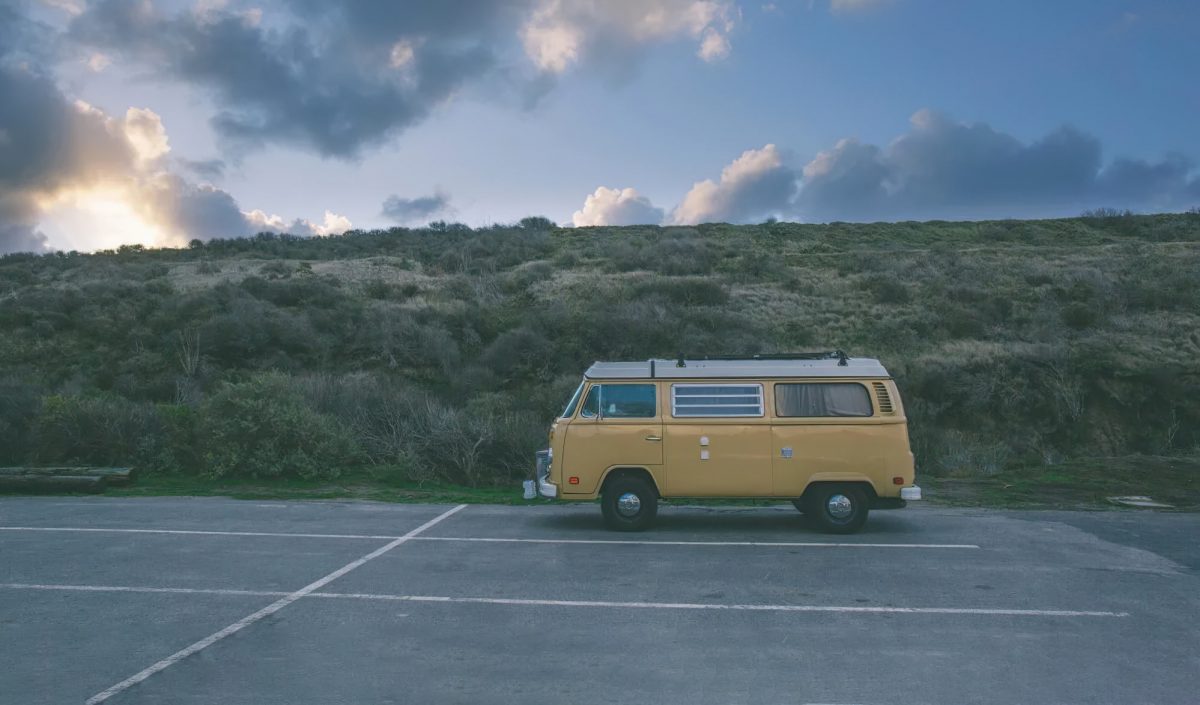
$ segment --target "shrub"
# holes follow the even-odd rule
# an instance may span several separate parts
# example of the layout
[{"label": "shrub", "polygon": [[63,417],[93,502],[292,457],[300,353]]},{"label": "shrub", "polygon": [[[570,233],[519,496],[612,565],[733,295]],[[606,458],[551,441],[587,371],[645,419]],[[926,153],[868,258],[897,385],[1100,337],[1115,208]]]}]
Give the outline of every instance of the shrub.
[{"label": "shrub", "polygon": [[1064,323],[1069,327],[1075,330],[1082,330],[1093,326],[1098,321],[1098,316],[1095,310],[1087,304],[1079,302],[1071,302],[1062,309],[1062,318]]},{"label": "shrub", "polygon": [[895,276],[887,274],[874,274],[868,276],[864,281],[864,285],[875,303],[897,305],[909,303],[911,297],[908,287],[899,279]]},{"label": "shrub", "polygon": [[204,471],[212,476],[334,478],[346,467],[360,460],[360,453],[352,437],[337,420],[321,414],[309,407],[289,377],[275,372],[257,375],[243,383],[228,383],[200,406],[199,433],[204,449]]},{"label": "shrub", "polygon": [[0,380],[0,465],[20,465],[26,461],[31,449],[31,425],[35,420],[41,401],[41,391],[39,387],[14,379]]},{"label": "shrub", "polygon": [[43,398],[32,426],[33,446],[31,459],[35,464],[48,465],[60,464],[121,465],[137,464],[149,454],[153,454],[161,442],[161,421],[153,404],[132,402],[118,396],[96,396],[54,395]]},{"label": "shrub", "polygon": [[660,298],[678,304],[689,306],[714,306],[724,304],[729,298],[728,290],[718,282],[699,277],[656,277],[640,281],[634,285],[632,294],[636,298]]}]

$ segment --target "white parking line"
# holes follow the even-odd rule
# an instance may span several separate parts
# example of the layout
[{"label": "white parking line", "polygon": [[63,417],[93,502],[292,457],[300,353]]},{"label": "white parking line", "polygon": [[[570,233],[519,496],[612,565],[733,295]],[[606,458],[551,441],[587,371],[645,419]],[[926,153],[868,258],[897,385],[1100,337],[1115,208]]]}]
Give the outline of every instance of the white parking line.
[{"label": "white parking line", "polygon": [[850,547],[873,548],[918,548],[941,549],[979,549],[980,545],[970,544],[893,543],[839,542],[780,542],[758,541],[707,541],[661,540],[593,539],[562,539],[447,537],[422,536],[419,540],[430,541],[504,543],[565,544],[593,544],[640,545],[705,546],[797,547]]},{"label": "white parking line", "polygon": [[84,705],[92,705],[103,702],[197,652],[280,610],[299,599],[316,591],[322,587],[400,545],[467,507],[464,503],[460,504],[402,536],[292,593],[288,594],[267,606],[154,664],[88,699]]},{"label": "white parking line", "polygon": [[1128,612],[1046,609],[868,606],[761,604],[679,603],[578,600],[561,600],[354,593],[318,592],[314,590],[295,597],[296,593],[219,589],[139,587],[135,586],[93,586],[9,583],[0,585],[0,589],[54,590],[96,592],[161,593],[250,596],[284,596],[292,601],[301,597],[313,598],[434,603],[457,603],[526,606],[637,609],[737,611],[760,612],[894,614],[915,614],[1044,617],[1093,617],[1122,618],[1130,616]]},{"label": "white parking line", "polygon": [[205,530],[149,529],[96,527],[46,527],[0,526],[0,531],[61,532],[107,533],[186,535],[211,536],[272,537],[343,539],[392,540],[400,537],[394,535],[325,534],[304,533],[258,532],[219,531]]},{"label": "white parking line", "polygon": [[92,592],[145,593],[192,594],[238,596],[264,596],[277,597],[291,595],[288,591],[261,591],[255,590],[156,587],[53,584],[0,583],[0,589]]},{"label": "white parking line", "polygon": [[1129,617],[1128,612],[1061,610],[1033,610],[1029,609],[863,606],[810,605],[768,605],[697,603],[673,603],[527,599],[470,597],[415,596],[376,594],[324,593],[313,592],[309,597],[424,602],[493,604],[503,605],[566,607],[585,607],[641,609],[701,610],[757,611],[776,612],[813,612],[929,614],[1007,616],[1070,617]]},{"label": "white parking line", "polygon": [[[980,549],[978,544],[830,542],[708,541],[607,539],[568,539],[416,536],[411,539],[421,541],[551,544],[629,545],[714,546],[785,547],[789,548],[824,547],[891,548],[924,549]],[[391,535],[334,534],[192,530],[90,527],[48,527],[0,526],[0,531],[117,533],[216,536],[266,537],[373,540],[391,540],[399,537]]]}]

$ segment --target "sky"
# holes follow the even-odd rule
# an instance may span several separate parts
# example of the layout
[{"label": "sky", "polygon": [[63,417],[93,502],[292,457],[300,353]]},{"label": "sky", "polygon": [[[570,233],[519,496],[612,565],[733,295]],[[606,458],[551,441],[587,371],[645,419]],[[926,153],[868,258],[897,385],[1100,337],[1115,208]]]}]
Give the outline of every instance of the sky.
[{"label": "sky", "polygon": [[246,236],[266,230],[316,236],[445,220],[483,226],[538,214],[566,226],[761,222],[769,218],[806,222],[1060,217],[1103,206],[1151,213],[1200,207],[1199,4],[1188,0],[775,0],[356,0],[0,0],[0,252],[105,249],[124,244],[177,247],[193,239]]}]

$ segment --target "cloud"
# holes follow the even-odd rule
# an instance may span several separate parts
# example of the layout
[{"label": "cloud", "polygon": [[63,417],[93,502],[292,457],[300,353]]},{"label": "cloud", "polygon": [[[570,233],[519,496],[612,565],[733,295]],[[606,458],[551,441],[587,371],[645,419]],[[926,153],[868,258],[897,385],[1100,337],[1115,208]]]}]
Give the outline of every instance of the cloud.
[{"label": "cloud", "polygon": [[542,0],[520,31],[525,53],[539,69],[552,73],[562,73],[601,46],[634,45],[686,37],[698,42],[697,55],[706,61],[718,61],[730,53],[729,35],[735,26],[740,13],[731,2],[712,0],[606,0],[602,2],[569,2],[562,0]]},{"label": "cloud", "polygon": [[1074,127],[1063,126],[1032,142],[1025,142],[983,123],[961,124],[931,110],[922,110],[911,116],[911,129],[884,148],[845,138],[816,156],[803,170],[803,185],[795,206],[805,220],[850,220],[1061,216],[1099,205],[1136,209],[1186,207],[1194,203],[1200,178],[1189,176],[1195,165],[1183,156],[1171,155],[1160,161],[1120,158],[1104,166],[1100,141]]},{"label": "cloud", "polygon": [[304,236],[324,236],[339,235],[353,228],[351,221],[344,216],[325,210],[322,222],[317,223],[304,219],[294,219],[290,223],[280,216],[276,215],[270,215],[258,209],[248,212],[242,213],[251,232],[261,232],[265,231]]},{"label": "cloud", "polygon": [[223,159],[194,160],[176,157],[173,162],[181,168],[202,179],[211,181],[223,178],[227,165]]},{"label": "cloud", "polygon": [[[227,192],[207,184],[196,185],[170,170],[170,142],[159,115],[146,108],[130,108],[123,116],[113,117],[90,105],[66,97],[50,77],[30,69],[24,61],[12,61],[12,54],[0,54],[0,252],[41,251],[56,245],[42,232],[42,222],[61,213],[71,213],[88,230],[73,237],[71,244],[75,249],[93,249],[131,242],[160,246],[177,245],[194,238],[239,237],[254,233],[256,225]],[[322,224],[294,221],[293,231],[308,234],[327,234],[351,227],[347,219],[327,213]]]},{"label": "cloud", "polygon": [[163,80],[188,83],[208,92],[217,107],[210,121],[230,152],[244,152],[247,147],[274,144],[297,147],[331,157],[353,159],[420,122],[473,83],[508,86],[518,96],[537,98],[553,84],[544,80],[584,61],[627,66],[631,47],[686,38],[696,41],[698,55],[706,61],[718,61],[730,52],[729,36],[739,16],[735,5],[725,0],[607,0],[603,2],[551,0],[459,0],[455,2],[394,2],[387,0],[335,3],[318,0],[278,0],[264,13],[209,1],[190,8],[166,10],[146,0],[95,0],[70,20],[69,38],[80,52],[138,67]]},{"label": "cloud", "polygon": [[404,198],[397,195],[391,195],[384,202],[382,206],[382,214],[395,222],[403,224],[417,222],[424,222],[434,214],[451,212],[449,194],[436,190],[434,194],[415,198]]},{"label": "cloud", "polygon": [[136,159],[134,147],[125,137],[120,123],[83,104],[75,104],[62,95],[49,79],[26,68],[0,60],[0,163],[0,253],[44,249],[46,237],[37,230],[42,211],[57,193],[92,185],[105,175],[114,174],[127,178]]},{"label": "cloud", "polygon": [[[360,3],[334,4],[291,0],[266,24],[260,16],[213,4],[199,10],[168,14],[141,0],[98,0],[71,22],[71,36],[78,42],[141,64],[165,79],[187,81],[209,91],[219,107],[210,123],[229,146],[238,148],[271,143],[299,146],[326,156],[352,158],[425,118],[434,107],[451,97],[468,79],[482,75],[495,62],[484,28],[464,27],[446,17],[447,8],[413,3]],[[484,2],[468,2],[463,14],[483,22],[496,13]],[[425,30],[441,31],[441,35],[423,36]]]},{"label": "cloud", "polygon": [[575,227],[594,226],[611,226],[649,224],[657,224],[663,221],[663,210],[654,206],[647,198],[642,196],[633,188],[618,189],[599,187],[594,193],[587,196],[583,208],[573,213],[572,222]]},{"label": "cloud", "polygon": [[798,175],[784,163],[782,156],[774,144],[767,144],[761,149],[748,150],[722,170],[719,182],[705,180],[695,184],[671,214],[670,219],[673,224],[694,224],[708,222],[753,222],[764,218],[789,213],[796,188]]}]

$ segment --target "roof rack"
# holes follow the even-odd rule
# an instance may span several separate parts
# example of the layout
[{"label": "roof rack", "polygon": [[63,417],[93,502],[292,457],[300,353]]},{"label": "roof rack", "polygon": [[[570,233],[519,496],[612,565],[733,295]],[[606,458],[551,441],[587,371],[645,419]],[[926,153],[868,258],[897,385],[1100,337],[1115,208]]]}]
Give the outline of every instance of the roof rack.
[{"label": "roof rack", "polygon": [[685,356],[682,352],[678,355],[676,367],[686,367],[686,360],[703,361],[765,360],[813,360],[838,359],[838,366],[847,366],[849,358],[843,350],[834,350],[832,351],[784,353],[744,355],[715,355]]}]

